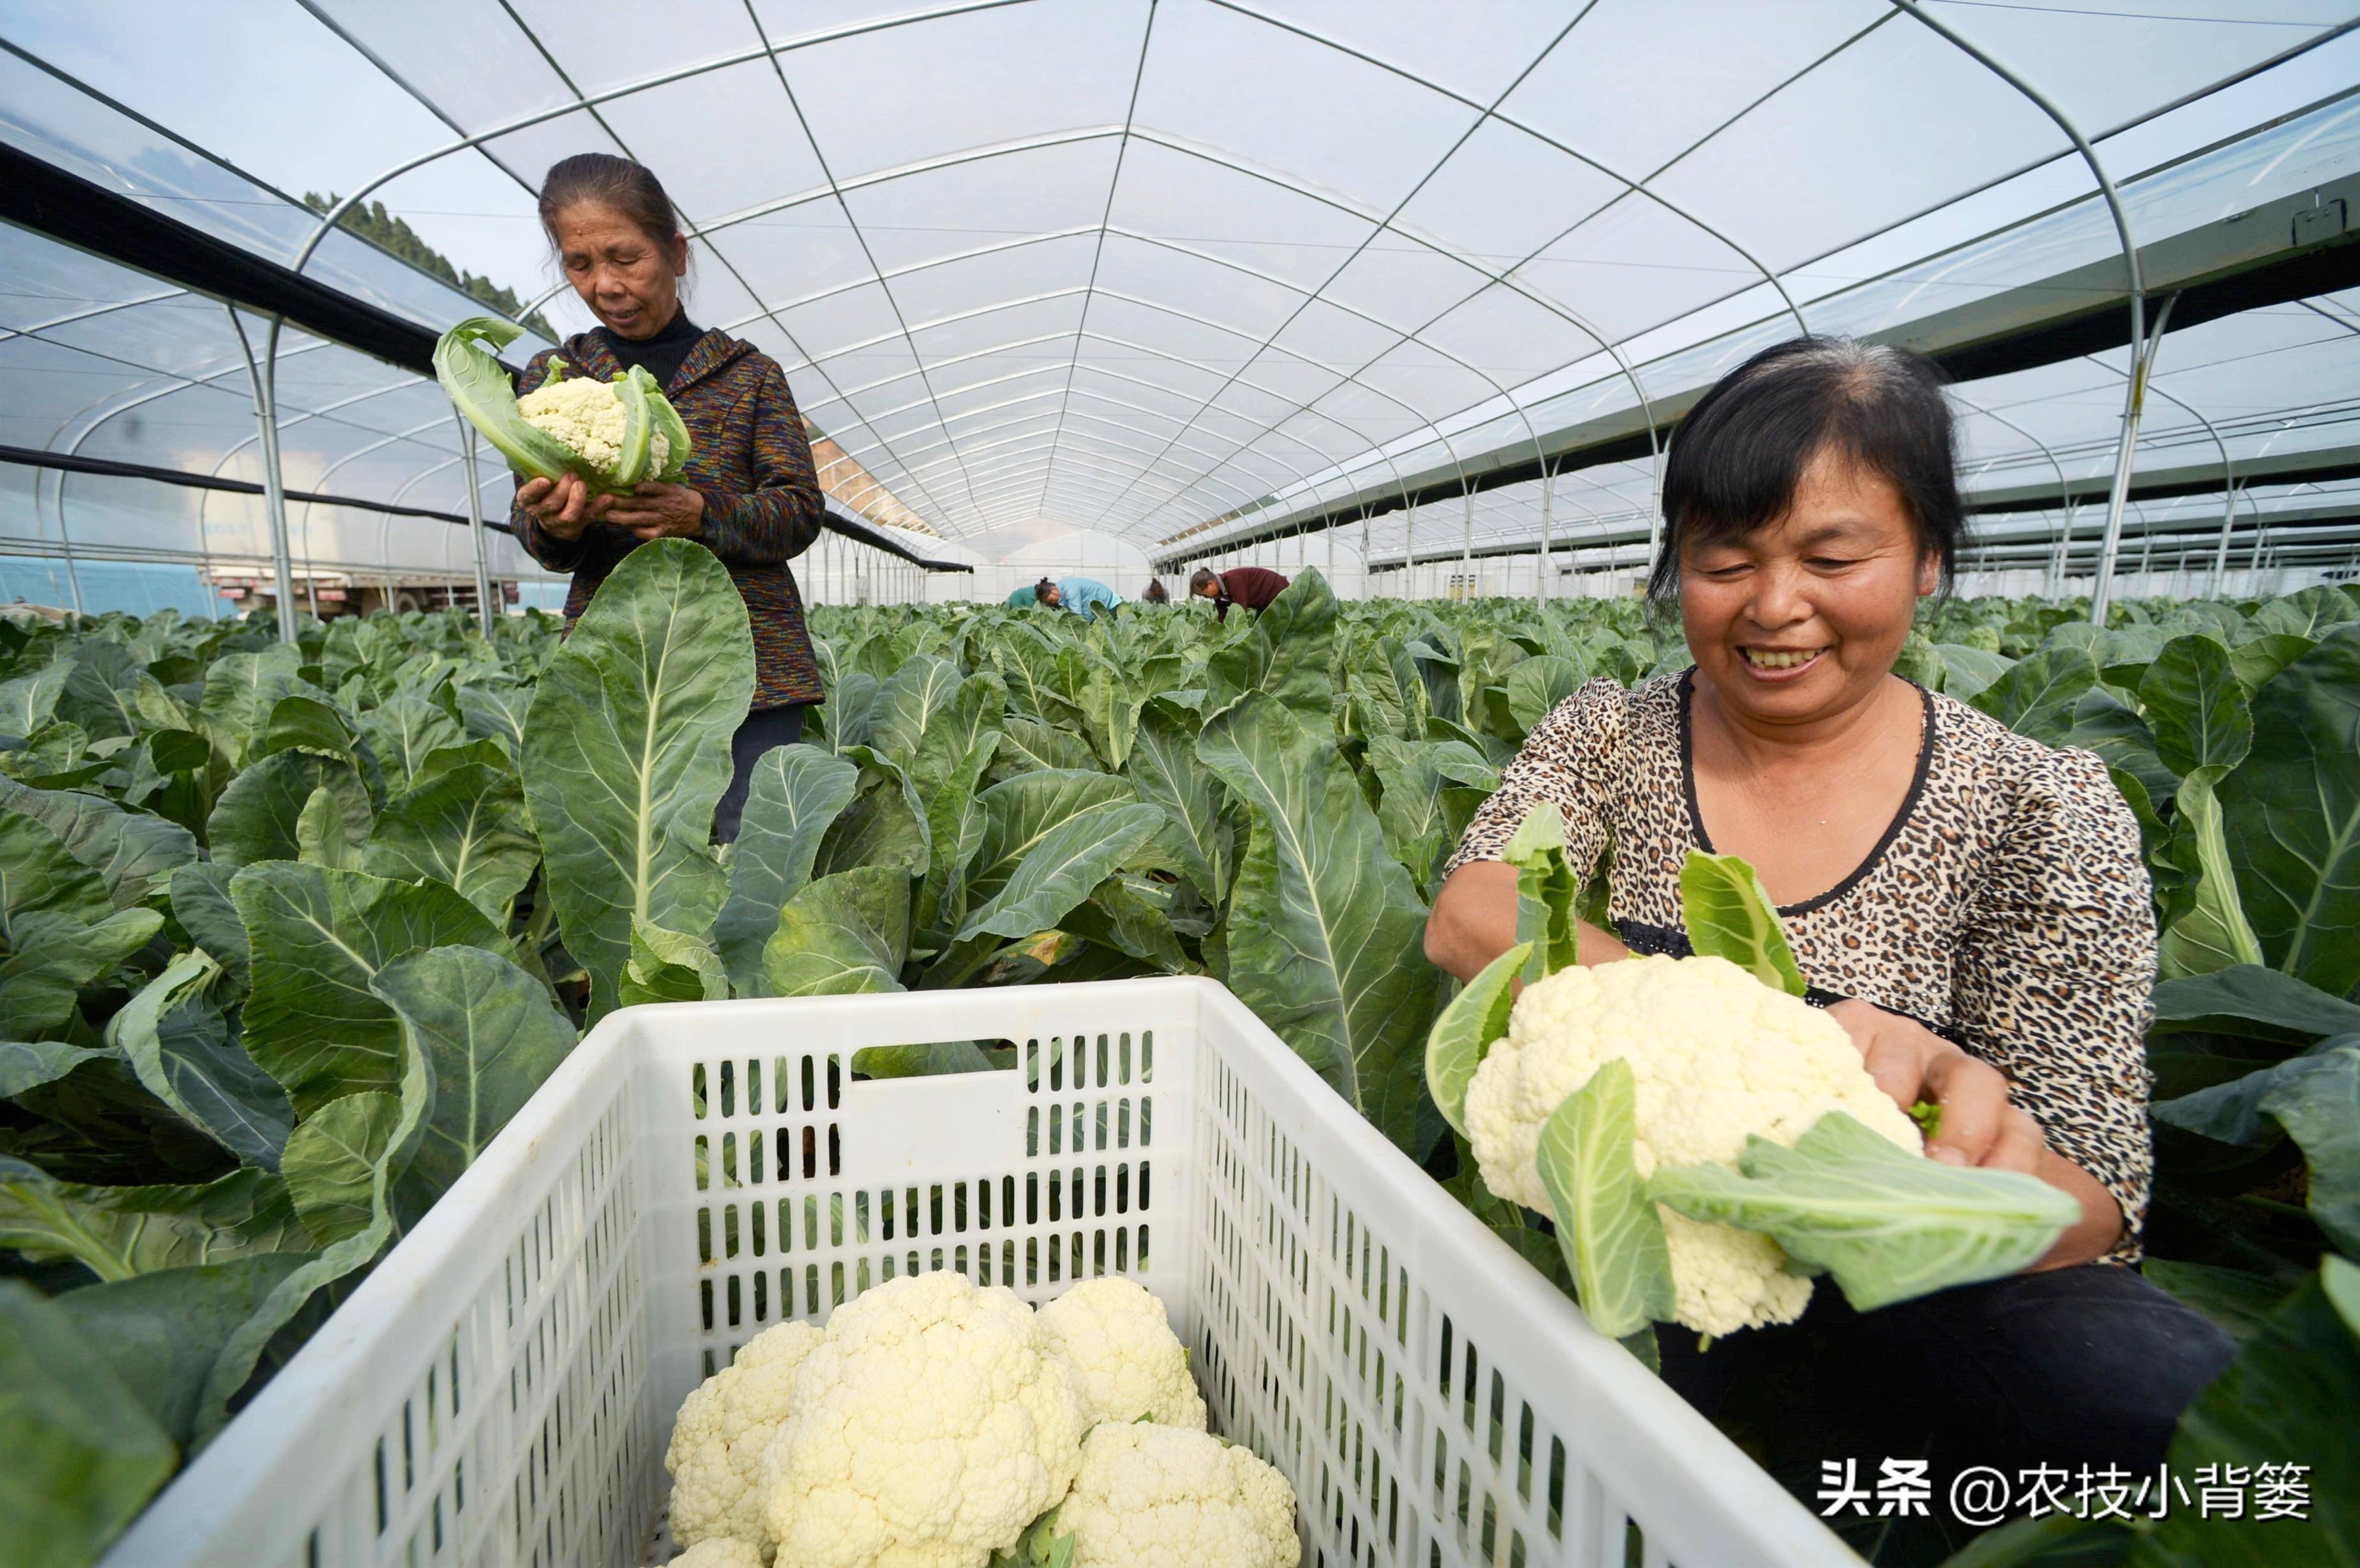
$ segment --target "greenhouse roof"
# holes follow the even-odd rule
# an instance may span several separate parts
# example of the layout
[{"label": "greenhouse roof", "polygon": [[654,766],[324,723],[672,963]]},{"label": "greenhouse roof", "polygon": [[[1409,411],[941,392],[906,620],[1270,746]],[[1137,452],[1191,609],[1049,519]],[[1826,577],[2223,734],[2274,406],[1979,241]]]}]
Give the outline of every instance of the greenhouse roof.
[{"label": "greenhouse roof", "polygon": [[[899,11],[772,0],[698,0],[649,12],[611,0],[307,0],[198,9],[115,2],[73,10],[0,5],[0,141],[332,299],[306,308],[122,256],[11,192],[0,239],[17,282],[0,330],[8,383],[0,445],[254,481],[260,462],[246,354],[268,351],[268,311],[289,316],[277,345],[281,461],[290,489],[454,516],[466,510],[454,424],[437,390],[387,345],[400,323],[429,334],[485,308],[466,292],[322,220],[297,192],[387,203],[472,270],[499,273],[567,331],[588,319],[542,265],[531,193],[550,161],[576,150],[624,151],[662,175],[694,231],[693,311],[775,355],[881,533],[926,530],[986,560],[1055,524],[1111,534],[1171,563],[1336,521],[1398,560],[1416,500],[1415,552],[1525,549],[1541,536],[1594,545],[1646,538],[1655,453],[1685,404],[1737,358],[1806,324],[1923,347],[1958,376],[1968,487],[1996,543],[2070,497],[2083,527],[2105,508],[2131,358],[2126,231],[2140,259],[2148,325],[2172,298],[2136,461],[2131,521],[2222,510],[2222,478],[2313,513],[2359,460],[2345,431],[2360,367],[2360,255],[2344,226],[2360,176],[2360,44],[2351,4],[2162,0],[1500,3],[1474,8],[1203,0],[999,0]],[[30,548],[67,526],[75,548],[253,554],[260,509],[238,494],[0,463],[0,548]],[[359,565],[465,554],[464,533],[433,518],[311,502],[292,514],[314,556]],[[505,512],[508,476],[482,475],[487,512]]]}]

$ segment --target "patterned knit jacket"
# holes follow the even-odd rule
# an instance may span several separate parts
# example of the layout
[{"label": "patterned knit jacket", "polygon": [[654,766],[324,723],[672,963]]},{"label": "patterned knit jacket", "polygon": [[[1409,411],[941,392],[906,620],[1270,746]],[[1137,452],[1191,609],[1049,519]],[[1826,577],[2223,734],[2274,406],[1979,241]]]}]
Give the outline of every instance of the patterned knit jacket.
[{"label": "patterned knit jacket", "polygon": [[[810,547],[819,535],[824,507],[803,422],[780,366],[750,345],[713,329],[694,345],[666,392],[690,433],[694,448],[683,481],[704,494],[705,505],[700,539],[726,565],[748,603],[757,658],[753,709],[824,700],[821,679],[789,560]],[[519,542],[542,565],[574,574],[564,610],[569,625],[585,611],[598,587],[624,554],[642,542],[624,530],[594,522],[574,542],[552,537],[520,505],[512,505],[510,522]],[[610,379],[624,368],[595,330],[535,356],[518,380],[519,396],[542,385],[552,358],[562,354],[571,374]]]}]

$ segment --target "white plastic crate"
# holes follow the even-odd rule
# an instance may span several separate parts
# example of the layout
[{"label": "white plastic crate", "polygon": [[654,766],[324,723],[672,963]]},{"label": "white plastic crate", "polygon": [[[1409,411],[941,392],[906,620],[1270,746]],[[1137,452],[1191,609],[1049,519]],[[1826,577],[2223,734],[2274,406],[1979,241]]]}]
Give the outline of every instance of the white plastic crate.
[{"label": "white plastic crate", "polygon": [[[899,1273],[950,1266],[1041,1301],[1098,1272],[1130,1273],[1163,1299],[1193,1357],[1218,1430],[1277,1464],[1300,1496],[1306,1565],[1400,1568],[1512,1564],[1622,1568],[1637,1525],[1647,1568],[1857,1563],[1832,1534],[1359,1118],[1230,993],[1210,981],[1173,979],[912,994],[678,1005],[622,1011],[596,1028],[446,1197],[119,1544],[106,1563],[319,1568],[448,1563],[630,1568],[650,1550],[668,1487],[661,1458],[680,1399],[748,1337],[790,1315],[822,1321],[837,1302]],[[1014,1040],[1021,1069],[939,1079],[849,1081],[855,1050],[954,1039]]]}]

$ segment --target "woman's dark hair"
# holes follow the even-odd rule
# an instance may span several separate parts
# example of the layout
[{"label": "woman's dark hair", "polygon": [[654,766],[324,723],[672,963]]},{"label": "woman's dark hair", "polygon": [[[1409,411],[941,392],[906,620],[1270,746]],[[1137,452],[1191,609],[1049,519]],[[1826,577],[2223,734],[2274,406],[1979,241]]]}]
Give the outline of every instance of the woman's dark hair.
[{"label": "woman's dark hair", "polygon": [[1965,532],[1956,484],[1953,421],[1939,373],[1928,360],[1903,348],[1808,334],[1765,349],[1714,384],[1680,423],[1671,441],[1661,489],[1666,532],[1649,577],[1648,596],[1661,605],[1676,597],[1682,546],[1743,537],[1786,512],[1803,471],[1822,451],[1835,451],[1887,479],[1899,493],[1922,549],[1936,554],[1947,586]]},{"label": "woman's dark hair", "polygon": [[1192,596],[1200,596],[1206,587],[1219,588],[1218,576],[1209,568],[1200,566],[1192,573],[1189,591]]},{"label": "woman's dark hair", "polygon": [[1037,581],[1034,587],[1036,598],[1057,591],[1057,584],[1051,578],[1045,576]]},{"label": "woman's dark hair", "polygon": [[1159,577],[1152,577],[1144,591],[1142,598],[1145,602],[1155,603],[1163,603],[1168,601],[1168,593]]},{"label": "woman's dark hair", "polygon": [[677,212],[657,176],[644,166],[628,159],[603,153],[585,153],[565,158],[550,167],[538,197],[538,214],[552,247],[558,246],[557,219],[562,211],[583,203],[599,203],[621,214],[659,247],[667,247],[683,233]]}]

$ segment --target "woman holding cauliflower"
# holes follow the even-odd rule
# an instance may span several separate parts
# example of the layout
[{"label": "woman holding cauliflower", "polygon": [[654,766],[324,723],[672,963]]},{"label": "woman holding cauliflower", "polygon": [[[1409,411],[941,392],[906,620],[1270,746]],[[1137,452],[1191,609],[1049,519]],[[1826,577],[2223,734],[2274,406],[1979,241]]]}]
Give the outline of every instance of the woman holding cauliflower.
[{"label": "woman holding cauliflower", "polygon": [[[536,424],[576,416],[588,426],[567,438],[578,452],[595,449],[597,420],[618,421],[620,406],[606,384],[631,368],[645,368],[677,413],[692,446],[680,483],[641,482],[624,494],[596,494],[577,474],[521,483],[511,513],[517,538],[543,565],[574,573],[565,615],[578,618],[615,564],[640,543],[669,535],[698,540],[722,561],[746,598],[754,636],[757,678],[751,710],[733,742],[734,776],[716,810],[716,835],[734,840],[757,757],[800,736],[803,707],[823,700],[823,689],[790,562],[818,538],[824,505],[802,420],[779,365],[746,342],[691,325],[680,301],[688,247],[671,202],[652,171],[615,156],[585,153],[552,166],[539,197],[539,215],[568,280],[601,325],[533,358],[519,383],[520,407]],[[578,411],[565,403],[569,388],[580,388]]]},{"label": "woman holding cauliflower", "polygon": [[[2185,1403],[2232,1358],[2227,1336],[2146,1282],[2135,1269],[2150,1168],[2144,1039],[2156,938],[2137,826],[2094,755],[2052,749],[1893,674],[1918,603],[1947,576],[1962,531],[1949,409],[1933,368],[1903,350],[1803,337],[1762,352],[1710,389],[1677,431],[1663,480],[1666,535],[1650,590],[1677,605],[1695,665],[1630,689],[1594,681],[1538,724],[1466,834],[1426,930],[1428,956],[1465,981],[1517,942],[1517,872],[1500,858],[1534,806],[1557,806],[1571,863],[1610,876],[1612,930],[1579,927],[1577,968],[1539,982],[1595,1033],[1610,1009],[1672,1005],[1620,998],[1594,967],[1637,955],[1688,955],[1679,877],[1690,851],[1733,854],[1751,863],[1776,905],[1813,1003],[1835,1021],[1892,1105],[1853,1107],[1876,1127],[1925,1101],[1940,1107],[1933,1159],[2033,1175],[2072,1199],[2081,1215],[2027,1272],[1857,1314],[1821,1290],[1805,1320],[1820,1338],[1828,1456],[1914,1453],[1900,1433],[1933,1431],[1945,1464],[2157,1465]],[[1708,1407],[1753,1358],[1777,1353],[1775,1333],[1664,1339],[1666,1377]],[[1784,1093],[1812,1046],[1747,1036],[1748,1093]],[[1803,1311],[1808,1283],[1792,1291],[1744,1290],[1728,1327],[1786,1321]],[[1633,1042],[1644,1141],[1653,1072],[1678,1071],[1682,1030],[1666,1025],[1663,1052]],[[1511,1070],[1540,1071],[1529,1047],[1514,1046],[1469,1095],[1468,1116],[1492,1115]],[[1767,1027],[1744,1009],[1707,1009],[1690,1056],[1708,1060],[1704,1034]],[[1683,1280],[1683,1320],[1721,1328],[1707,1282]]]}]

